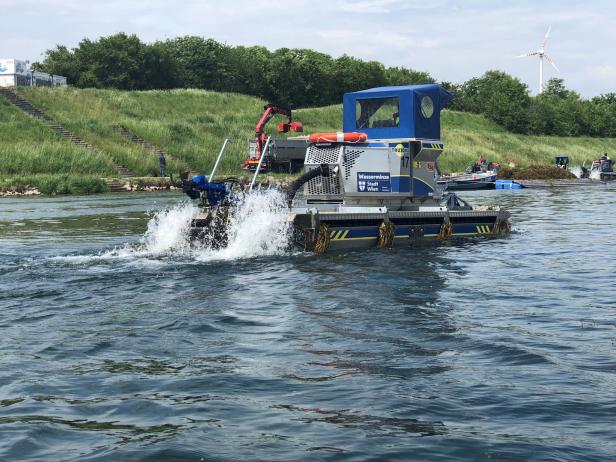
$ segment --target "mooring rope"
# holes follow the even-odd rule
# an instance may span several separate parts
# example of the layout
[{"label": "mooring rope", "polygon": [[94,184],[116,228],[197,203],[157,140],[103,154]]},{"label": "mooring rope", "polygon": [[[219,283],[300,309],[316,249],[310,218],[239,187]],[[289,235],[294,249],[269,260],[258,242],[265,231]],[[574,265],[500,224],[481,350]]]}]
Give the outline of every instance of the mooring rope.
[{"label": "mooring rope", "polygon": [[323,253],[327,251],[329,247],[331,238],[330,237],[330,230],[329,226],[325,224],[321,224],[317,235],[315,240],[314,247],[314,251],[317,253]]},{"label": "mooring rope", "polygon": [[377,246],[379,248],[389,248],[393,246],[395,235],[395,225],[390,222],[383,221],[378,229]]}]

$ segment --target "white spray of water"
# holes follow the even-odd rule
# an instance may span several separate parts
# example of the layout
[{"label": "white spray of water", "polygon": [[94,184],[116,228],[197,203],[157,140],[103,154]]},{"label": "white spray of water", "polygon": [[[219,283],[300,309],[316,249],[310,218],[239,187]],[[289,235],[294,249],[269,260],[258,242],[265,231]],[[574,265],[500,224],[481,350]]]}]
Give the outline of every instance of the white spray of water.
[{"label": "white spray of water", "polygon": [[183,203],[176,206],[170,209],[157,212],[152,219],[148,222],[147,229],[141,240],[140,245],[134,250],[148,256],[159,256],[167,254],[185,254],[190,252],[189,230],[192,217],[197,210],[195,206],[191,203]]},{"label": "white spray of water", "polygon": [[228,245],[221,249],[203,249],[196,257],[199,261],[223,259],[227,260],[281,254],[288,249],[291,228],[291,224],[288,218],[288,208],[284,194],[279,191],[272,189],[247,193],[234,209],[228,230]]},{"label": "white spray of water", "polygon": [[98,261],[119,260],[127,260],[156,258],[168,255],[187,254],[190,250],[189,231],[191,218],[197,208],[190,203],[182,203],[171,208],[157,212],[148,222],[146,232],[141,238],[138,244],[128,244],[94,255],[75,255],[54,257],[53,260],[76,264],[84,264]]},{"label": "white spray of water", "polygon": [[[574,174],[577,178],[582,178],[582,169],[583,168],[575,166],[577,167],[571,167],[569,171]],[[589,173],[589,178],[593,180],[600,180],[601,178],[601,172],[598,170],[594,170]]]},{"label": "white spray of water", "polygon": [[275,190],[265,190],[246,194],[234,208],[228,230],[228,245],[220,249],[215,249],[190,243],[190,225],[193,214],[199,209],[190,203],[182,203],[171,208],[157,212],[148,222],[146,232],[137,244],[128,244],[94,255],[77,255],[54,257],[53,260],[76,264],[83,264],[101,261],[119,260],[151,262],[162,257],[170,257],[179,256],[192,258],[197,261],[226,260],[280,254],[287,251],[292,224],[288,220],[288,209],[284,194]]}]

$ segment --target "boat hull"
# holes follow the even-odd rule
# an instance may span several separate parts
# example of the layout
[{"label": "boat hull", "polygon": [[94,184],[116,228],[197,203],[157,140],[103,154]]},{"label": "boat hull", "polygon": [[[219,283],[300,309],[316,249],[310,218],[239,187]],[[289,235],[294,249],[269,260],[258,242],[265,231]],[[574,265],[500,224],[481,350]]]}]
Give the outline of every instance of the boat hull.
[{"label": "boat hull", "polygon": [[[293,216],[294,230],[294,244],[303,250],[320,251],[331,251],[355,249],[364,249],[374,247],[390,247],[407,246],[411,243],[423,239],[443,240],[455,238],[466,238],[475,236],[494,237],[508,233],[510,228],[509,215],[506,211],[494,210],[496,211],[449,211],[427,212],[391,212],[385,214],[307,214]],[[392,235],[388,242],[383,242],[382,229],[384,223],[389,223]]]},{"label": "boat hull", "polygon": [[474,175],[454,177],[446,178],[448,177],[442,177],[436,182],[439,186],[449,191],[470,190],[495,189],[495,185],[497,174],[483,175],[472,174]]},{"label": "boat hull", "polygon": [[[347,213],[333,212],[311,213],[290,213],[288,218],[293,230],[293,245],[300,249],[320,253],[331,251],[372,248],[377,247],[385,248],[403,246],[422,239],[445,240],[455,238],[464,238],[477,236],[494,237],[508,233],[510,228],[509,213],[503,210],[445,210],[435,211],[398,211],[383,213]],[[213,212],[199,213],[192,220],[190,232],[192,238],[215,247],[224,247],[227,242],[227,232],[228,214],[216,208]]]}]

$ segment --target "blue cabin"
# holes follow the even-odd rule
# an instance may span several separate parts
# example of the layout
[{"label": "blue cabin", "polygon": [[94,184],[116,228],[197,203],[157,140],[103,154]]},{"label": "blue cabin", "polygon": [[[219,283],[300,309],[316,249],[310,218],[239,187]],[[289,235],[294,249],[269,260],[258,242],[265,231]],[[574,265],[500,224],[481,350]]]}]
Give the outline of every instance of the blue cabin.
[{"label": "blue cabin", "polygon": [[397,86],[374,88],[345,94],[343,100],[343,132],[362,132],[367,134],[369,139],[413,139],[440,140],[440,111],[447,106],[453,97],[451,93],[436,84]]}]

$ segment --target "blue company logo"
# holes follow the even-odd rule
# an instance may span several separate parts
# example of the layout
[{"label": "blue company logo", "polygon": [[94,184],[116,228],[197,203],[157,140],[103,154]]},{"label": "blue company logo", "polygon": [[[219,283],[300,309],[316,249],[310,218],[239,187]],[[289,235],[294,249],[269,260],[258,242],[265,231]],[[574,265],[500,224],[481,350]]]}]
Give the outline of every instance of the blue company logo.
[{"label": "blue company logo", "polygon": [[390,172],[357,172],[357,188],[358,192],[391,192]]},{"label": "blue company logo", "polygon": [[8,70],[8,68],[6,67],[0,67],[0,73],[2,73]]}]

